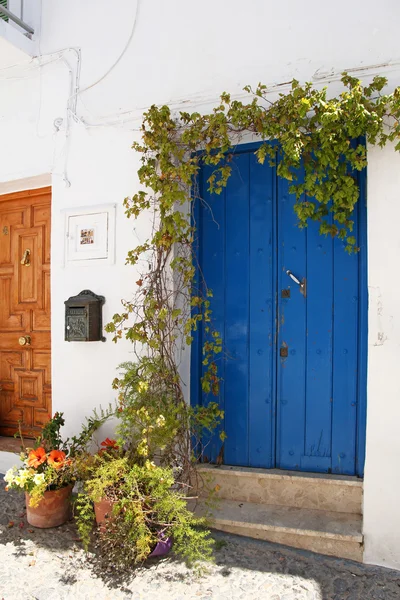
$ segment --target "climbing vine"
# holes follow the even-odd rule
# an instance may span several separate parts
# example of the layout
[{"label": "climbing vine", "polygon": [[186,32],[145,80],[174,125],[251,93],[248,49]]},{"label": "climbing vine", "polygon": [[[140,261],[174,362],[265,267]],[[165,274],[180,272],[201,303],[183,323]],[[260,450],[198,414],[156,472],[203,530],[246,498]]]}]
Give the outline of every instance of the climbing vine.
[{"label": "climbing vine", "polygon": [[[144,188],[124,201],[127,217],[137,218],[151,210],[155,224],[150,238],[127,253],[127,263],[136,266],[142,274],[137,279],[134,299],[123,301],[123,308],[106,327],[115,341],[124,336],[133,343],[138,355],[136,375],[154,401],[163,403],[166,397],[178,416],[170,435],[183,442],[182,458],[189,448],[188,433],[195,421],[199,429],[216,427],[224,416],[215,402],[195,411],[186,405],[185,388],[180,375],[180,362],[184,345],[190,345],[199,324],[203,325],[203,372],[201,383],[203,392],[218,395],[219,383],[217,364],[223,350],[222,336],[213,329],[211,308],[212,292],[198,276],[193,249],[196,239],[196,224],[193,217],[195,204],[203,201],[195,180],[202,165],[212,165],[212,173],[208,180],[209,192],[220,194],[227,184],[232,168],[233,148],[251,133],[260,143],[255,153],[260,164],[266,160],[276,165],[278,175],[291,182],[290,192],[296,196],[295,209],[300,227],[306,227],[309,220],[318,221],[321,234],[345,239],[347,251],[357,251],[357,241],[353,233],[352,213],[359,197],[356,173],[365,169],[367,162],[365,140],[382,147],[389,141],[395,142],[395,149],[400,151],[400,87],[390,94],[382,93],[387,82],[384,77],[376,77],[366,87],[357,79],[344,73],[342,78],[343,92],[333,99],[329,97],[327,88],[316,89],[309,83],[302,85],[293,79],[290,92],[270,101],[267,87],[260,83],[255,90],[248,86],[249,99],[247,103],[232,99],[228,93],[223,93],[217,106],[208,114],[180,112],[176,117],[167,106],[153,106],[145,113],[142,128],[142,141],[132,146],[142,156],[138,179]],[[120,390],[120,400],[123,404],[123,384],[117,378],[113,384]]]}]

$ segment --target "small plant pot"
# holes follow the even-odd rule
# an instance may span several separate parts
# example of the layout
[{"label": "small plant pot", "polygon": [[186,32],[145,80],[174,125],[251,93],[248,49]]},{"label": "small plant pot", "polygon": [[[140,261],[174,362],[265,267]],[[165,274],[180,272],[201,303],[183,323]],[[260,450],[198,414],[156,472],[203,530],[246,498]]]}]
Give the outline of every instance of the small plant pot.
[{"label": "small plant pot", "polygon": [[[99,501],[94,503],[95,518],[100,532],[104,532],[106,529],[106,521],[112,518],[112,513],[115,502],[106,498],[103,498]],[[149,558],[164,556],[172,549],[172,537],[166,537],[158,541],[153,551],[149,554]]]},{"label": "small plant pot", "polygon": [[149,558],[156,557],[164,556],[165,555],[171,550],[172,546],[172,540],[171,536],[166,538],[158,541],[153,551],[150,553]]},{"label": "small plant pot", "polygon": [[29,506],[30,496],[27,492],[25,495],[26,502],[27,520],[30,525],[37,528],[48,528],[57,527],[63,524],[71,518],[71,497],[73,486],[69,485],[59,489],[45,492],[37,507]]},{"label": "small plant pot", "polygon": [[102,532],[105,528],[105,522],[111,517],[114,505],[114,501],[104,498],[99,501],[94,503],[94,507],[96,522]]}]

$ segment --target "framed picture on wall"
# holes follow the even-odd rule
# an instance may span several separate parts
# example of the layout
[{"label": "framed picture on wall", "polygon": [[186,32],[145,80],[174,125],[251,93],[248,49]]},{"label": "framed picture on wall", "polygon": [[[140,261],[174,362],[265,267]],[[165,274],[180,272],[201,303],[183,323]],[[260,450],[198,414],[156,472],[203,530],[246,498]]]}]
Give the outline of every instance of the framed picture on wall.
[{"label": "framed picture on wall", "polygon": [[65,265],[89,265],[96,261],[106,264],[113,264],[115,261],[115,216],[116,204],[65,209]]}]

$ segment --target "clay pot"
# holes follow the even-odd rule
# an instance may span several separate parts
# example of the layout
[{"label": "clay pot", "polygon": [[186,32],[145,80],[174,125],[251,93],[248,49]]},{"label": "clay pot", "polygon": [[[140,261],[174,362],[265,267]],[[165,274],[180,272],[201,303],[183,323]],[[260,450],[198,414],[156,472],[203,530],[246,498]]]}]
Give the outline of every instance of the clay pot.
[{"label": "clay pot", "polygon": [[[115,501],[104,498],[99,501],[94,503],[94,507],[96,522],[101,532],[105,532],[105,522],[112,517],[113,508]],[[149,557],[158,557],[166,555],[171,550],[172,544],[172,537],[167,537],[165,538],[160,538],[152,552],[150,553]]]},{"label": "clay pot", "polygon": [[36,507],[29,506],[30,497],[28,493],[25,494],[27,515],[27,520],[30,525],[39,528],[50,528],[59,526],[63,524],[71,518],[71,497],[73,486],[69,485],[60,489],[51,491],[46,491],[38,506]]},{"label": "clay pot", "polygon": [[114,502],[103,497],[100,501],[94,503],[94,507],[96,522],[100,527],[101,532],[105,529],[104,524],[107,519],[111,517],[113,508]]}]

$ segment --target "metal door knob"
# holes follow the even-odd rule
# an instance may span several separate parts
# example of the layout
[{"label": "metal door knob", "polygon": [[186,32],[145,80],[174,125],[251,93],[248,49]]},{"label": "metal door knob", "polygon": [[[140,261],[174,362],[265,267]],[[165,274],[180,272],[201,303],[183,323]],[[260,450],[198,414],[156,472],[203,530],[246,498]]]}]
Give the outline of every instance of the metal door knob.
[{"label": "metal door knob", "polygon": [[31,343],[31,337],[27,335],[25,336],[23,336],[19,337],[19,345],[23,346],[32,344]]}]

